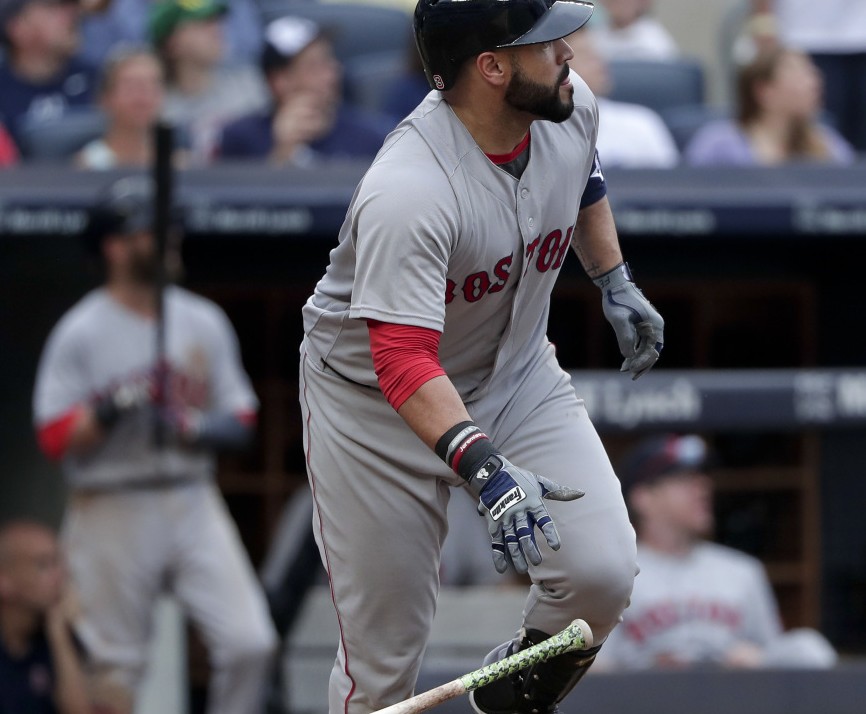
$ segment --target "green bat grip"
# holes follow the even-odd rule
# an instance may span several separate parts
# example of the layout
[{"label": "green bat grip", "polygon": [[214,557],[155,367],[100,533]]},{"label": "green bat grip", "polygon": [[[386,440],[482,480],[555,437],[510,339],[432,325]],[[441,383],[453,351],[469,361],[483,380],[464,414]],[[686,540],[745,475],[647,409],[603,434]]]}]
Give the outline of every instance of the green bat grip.
[{"label": "green bat grip", "polygon": [[592,647],[592,637],[590,629],[585,621],[576,618],[570,625],[560,632],[543,641],[460,677],[460,681],[468,692],[528,667],[566,652]]}]

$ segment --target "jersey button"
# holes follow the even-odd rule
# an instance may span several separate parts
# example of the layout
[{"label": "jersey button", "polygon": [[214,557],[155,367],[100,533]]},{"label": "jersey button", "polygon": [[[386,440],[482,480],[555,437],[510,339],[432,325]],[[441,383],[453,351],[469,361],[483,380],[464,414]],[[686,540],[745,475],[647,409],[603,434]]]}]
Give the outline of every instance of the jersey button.
[{"label": "jersey button", "polygon": [[526,198],[528,197],[529,193],[529,189],[525,188],[524,187],[521,191],[521,197],[525,199]]},{"label": "jersey button", "polygon": [[531,229],[534,225],[534,220],[531,216],[528,220],[528,225]]}]

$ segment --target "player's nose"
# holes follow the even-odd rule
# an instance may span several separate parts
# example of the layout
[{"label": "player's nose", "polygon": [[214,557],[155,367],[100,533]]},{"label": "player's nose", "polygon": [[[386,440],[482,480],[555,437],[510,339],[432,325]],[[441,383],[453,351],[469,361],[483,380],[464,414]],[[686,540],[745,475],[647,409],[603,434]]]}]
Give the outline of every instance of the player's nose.
[{"label": "player's nose", "polygon": [[556,41],[558,57],[561,63],[567,62],[575,56],[571,47],[564,38],[561,38]]}]

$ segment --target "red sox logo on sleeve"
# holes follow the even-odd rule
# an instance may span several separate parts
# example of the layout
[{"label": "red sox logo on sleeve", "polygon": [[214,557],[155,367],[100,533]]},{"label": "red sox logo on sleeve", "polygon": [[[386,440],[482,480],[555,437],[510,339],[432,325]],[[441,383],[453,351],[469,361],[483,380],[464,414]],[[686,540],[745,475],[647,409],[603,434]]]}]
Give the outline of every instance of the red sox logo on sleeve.
[{"label": "red sox logo on sleeve", "polygon": [[[513,260],[513,253],[498,259],[491,271],[479,271],[467,275],[459,288],[457,282],[451,279],[446,282],[445,305],[449,304],[460,294],[467,303],[475,303],[488,294],[494,294],[504,289],[511,276],[511,267]],[[575,226],[571,226],[566,230],[556,229],[543,237],[539,235],[526,245],[524,277],[532,264],[541,273],[560,268],[567,254]]]}]

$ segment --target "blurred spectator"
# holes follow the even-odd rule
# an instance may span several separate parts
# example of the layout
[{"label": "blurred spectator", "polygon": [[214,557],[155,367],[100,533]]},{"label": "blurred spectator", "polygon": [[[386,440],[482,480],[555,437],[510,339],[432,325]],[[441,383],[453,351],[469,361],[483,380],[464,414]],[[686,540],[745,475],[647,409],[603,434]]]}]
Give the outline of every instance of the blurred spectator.
[{"label": "blurred spectator", "polygon": [[2,124],[0,124],[0,168],[6,168],[17,164],[19,157],[18,151],[13,139]]},{"label": "blurred spectator", "polygon": [[762,564],[750,555],[706,540],[714,528],[712,481],[707,473],[708,451],[705,441],[697,435],[679,436],[668,434],[644,439],[627,456],[618,472],[638,538],[638,564],[640,568],[623,622],[611,633],[596,661],[600,669],[638,669],[713,666],[748,668],[767,666],[828,667],[836,662],[835,649],[816,631],[804,628],[784,632],[775,597]]},{"label": "blurred spectator", "polygon": [[792,161],[813,161],[842,164],[851,162],[855,157],[853,149],[834,129],[819,122],[822,105],[822,82],[820,74],[808,56],[796,51],[774,46],[758,54],[752,62],[740,68],[737,83],[737,119],[713,122],[700,129],[690,141],[684,153],[686,162],[693,165],[777,165]]},{"label": "blurred spectator", "polygon": [[599,115],[597,149],[604,167],[620,166],[634,168],[668,168],[676,165],[679,160],[679,152],[671,134],[661,117],[650,108],[631,103],[611,100],[606,97],[611,92],[611,80],[606,61],[597,49],[594,35],[591,31],[582,29],[565,38],[575,54],[569,64],[584,80],[597,98]]},{"label": "blurred spectator", "polygon": [[824,76],[825,88],[825,105],[840,133],[860,151],[866,151],[866,2],[862,0],[823,0],[818,11],[815,4],[809,0],[751,0],[753,15],[746,29],[759,48],[775,42],[808,53]]},{"label": "blurred spectator", "polygon": [[643,59],[648,60],[668,60],[679,56],[678,47],[673,37],[660,21],[651,15],[653,0],[600,0],[604,9],[603,20],[591,26],[601,53],[607,60]]},{"label": "blurred spectator", "polygon": [[382,117],[367,114],[345,103],[342,98],[342,68],[334,55],[331,41],[317,24],[304,18],[284,17],[271,22],[265,29],[265,43],[261,63],[272,97],[272,109],[241,118],[224,129],[220,149],[220,157],[224,159],[267,159],[276,164],[291,163],[303,165],[324,158],[373,158],[393,124]]},{"label": "blurred spectator", "polygon": [[95,68],[75,57],[78,41],[77,24],[79,12],[77,3],[73,0],[0,0],[0,35],[5,46],[6,58],[0,69],[0,117],[21,151],[21,134],[25,122],[56,119],[64,114],[69,107],[91,105],[97,77]]},{"label": "blurred spectator", "polygon": [[77,153],[74,160],[76,165],[81,168],[102,170],[120,167],[148,167],[153,159],[153,126],[159,115],[164,97],[163,71],[158,58],[146,48],[120,50],[107,61],[104,67],[99,92],[99,103],[106,116],[108,125],[104,135],[90,142]]},{"label": "blurred spectator", "polygon": [[223,125],[248,113],[262,110],[267,104],[267,91],[260,73],[254,65],[221,65],[224,54],[223,23],[228,6],[219,0],[158,0],[152,7],[149,23],[151,38],[163,62],[166,71],[167,89],[163,115],[167,120],[186,130],[190,140],[191,159],[197,163],[205,163],[212,159],[216,141]]},{"label": "blurred spectator", "polygon": [[50,529],[34,521],[18,520],[0,526],[0,711],[9,714],[87,714],[92,712],[84,671],[72,633],[75,608],[67,583],[56,537]]},{"label": "blurred spectator", "polygon": [[[86,7],[97,5],[83,14],[81,23],[82,47],[82,57],[97,66],[103,63],[117,46],[142,44],[148,41],[148,23],[149,9],[155,0],[82,0]],[[257,0],[231,0],[225,20],[225,61],[229,64],[241,64],[255,62],[261,50],[262,32],[261,14]],[[192,0],[189,4],[195,4],[196,0]]]}]

